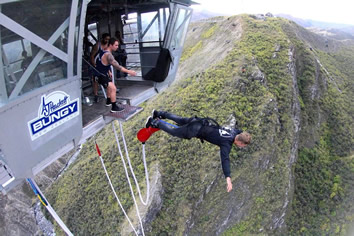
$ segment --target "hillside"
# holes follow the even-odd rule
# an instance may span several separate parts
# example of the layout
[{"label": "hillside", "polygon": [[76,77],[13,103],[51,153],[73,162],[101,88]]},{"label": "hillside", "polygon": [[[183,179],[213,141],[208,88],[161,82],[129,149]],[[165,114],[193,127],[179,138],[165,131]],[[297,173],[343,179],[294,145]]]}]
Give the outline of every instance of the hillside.
[{"label": "hillside", "polygon": [[[123,125],[129,152],[137,177],[143,186],[145,176],[141,155],[141,147],[136,138],[136,133],[143,125],[153,108],[167,110],[183,116],[209,116],[226,125],[230,116],[235,116],[241,129],[248,131],[253,137],[253,143],[244,149],[233,148],[230,155],[233,192],[227,193],[220,163],[219,150],[216,146],[196,140],[179,140],[160,131],[154,134],[146,144],[146,151],[153,191],[150,208],[144,209],[145,235],[350,235],[354,230],[349,227],[354,226],[354,160],[353,156],[354,72],[354,42],[349,40],[344,42],[333,39],[326,44],[325,38],[310,32],[290,21],[280,18],[257,19],[248,15],[230,17],[218,17],[206,22],[194,22],[189,28],[177,80],[171,87],[143,105],[144,111]],[[46,192],[48,199],[69,228],[77,235],[127,235],[129,231],[124,217],[110,189],[94,147],[94,140],[99,144],[106,164],[119,198],[133,216],[135,212],[111,125],[107,127],[85,144],[78,159]]]},{"label": "hillside", "polygon": [[330,22],[313,21],[315,20],[297,18],[290,15],[284,14],[277,14],[278,17],[282,17],[290,20],[293,21],[299,25],[308,29],[314,32],[320,33],[321,34],[326,37],[337,39],[349,39],[353,40],[354,38],[354,26],[352,25],[347,24],[329,23]]}]

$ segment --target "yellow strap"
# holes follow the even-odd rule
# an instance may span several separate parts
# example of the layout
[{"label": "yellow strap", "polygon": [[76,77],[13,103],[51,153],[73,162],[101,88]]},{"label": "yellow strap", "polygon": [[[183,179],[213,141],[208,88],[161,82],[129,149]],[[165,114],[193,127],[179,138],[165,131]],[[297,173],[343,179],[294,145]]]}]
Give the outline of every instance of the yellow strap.
[{"label": "yellow strap", "polygon": [[37,196],[41,203],[45,206],[47,206],[43,201],[39,194]]}]

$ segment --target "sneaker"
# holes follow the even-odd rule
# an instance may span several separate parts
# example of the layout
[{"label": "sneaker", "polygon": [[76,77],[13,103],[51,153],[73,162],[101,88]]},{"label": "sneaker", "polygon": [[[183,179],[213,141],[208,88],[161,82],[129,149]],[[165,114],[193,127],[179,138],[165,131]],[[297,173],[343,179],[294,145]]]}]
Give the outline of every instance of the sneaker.
[{"label": "sneaker", "polygon": [[94,103],[98,103],[99,102],[99,98],[96,94],[94,97]]},{"label": "sneaker", "polygon": [[145,122],[145,126],[146,128],[153,127],[152,123],[154,119],[150,116],[147,118],[146,124]]},{"label": "sneaker", "polygon": [[152,118],[154,119],[159,118],[157,119],[162,119],[164,118],[160,115],[158,114],[160,114],[157,110],[153,109],[152,112]]},{"label": "sneaker", "polygon": [[112,105],[112,103],[109,97],[108,99],[107,97],[106,101],[106,105],[107,107]]},{"label": "sneaker", "polygon": [[119,105],[115,103],[112,103],[111,113],[112,112],[113,113],[117,112],[121,112],[125,110],[125,108],[124,107]]},{"label": "sneaker", "polygon": [[152,118],[154,119],[158,118],[158,113],[154,108],[152,111]]}]

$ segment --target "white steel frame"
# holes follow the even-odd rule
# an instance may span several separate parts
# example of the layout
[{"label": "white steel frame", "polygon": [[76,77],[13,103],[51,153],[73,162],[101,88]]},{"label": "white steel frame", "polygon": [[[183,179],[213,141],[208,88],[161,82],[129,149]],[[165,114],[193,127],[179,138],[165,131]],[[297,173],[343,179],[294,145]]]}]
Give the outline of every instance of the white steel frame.
[{"label": "white steel frame", "polygon": [[[6,87],[4,71],[0,69],[0,97],[2,101],[11,100],[17,98],[30,76],[47,52],[53,55],[66,63],[67,63],[67,75],[68,79],[78,78],[74,74],[74,60],[78,60],[77,73],[80,73],[81,69],[82,45],[82,39],[84,31],[83,27],[86,13],[87,5],[90,0],[84,0],[81,7],[80,24],[80,30],[78,40],[79,40],[77,54],[77,58],[74,58],[75,35],[77,14],[79,4],[79,0],[72,0],[70,15],[58,28],[47,41],[27,29],[0,12],[0,25],[1,25],[12,31],[27,40],[34,44],[41,49],[33,59],[26,70],[17,83],[16,86],[9,96],[7,97]],[[69,26],[68,39],[68,53],[64,52],[53,45],[60,36]],[[16,2],[18,0],[0,0],[0,4]],[[0,62],[0,68],[4,67],[2,60]],[[0,55],[2,54],[1,43],[0,41]],[[0,6],[0,10],[1,12],[1,4]]]},{"label": "white steel frame", "polygon": [[[70,15],[56,30],[47,41],[43,39],[8,17],[1,12],[1,8],[2,4],[15,2],[18,0],[0,0],[0,25],[5,27],[10,30],[39,47],[40,49],[38,53],[33,58],[31,62],[17,83],[9,98],[7,94],[5,78],[3,67],[3,58],[6,64],[6,58],[2,57],[3,52],[1,38],[1,31],[0,34],[0,53],[1,57],[0,62],[0,102],[2,101],[6,102],[13,99],[17,98],[30,76],[47,52],[67,63],[67,75],[68,79],[67,83],[70,83],[82,76],[74,75],[74,60],[77,60],[77,74],[81,74],[82,49],[85,19],[87,6],[90,0],[82,0],[81,12],[79,25],[76,25],[79,2],[79,0],[72,0]],[[67,54],[53,45],[55,42],[69,26],[68,37]],[[73,235],[63,222],[61,220],[52,207],[48,204],[47,208],[67,235]],[[77,57],[74,59],[75,45],[75,35],[77,32],[76,27],[80,26],[77,39],[78,41]],[[37,185],[33,181],[39,192],[40,191]],[[45,88],[49,88],[53,86],[48,86]],[[7,185],[9,181],[4,184]]]}]

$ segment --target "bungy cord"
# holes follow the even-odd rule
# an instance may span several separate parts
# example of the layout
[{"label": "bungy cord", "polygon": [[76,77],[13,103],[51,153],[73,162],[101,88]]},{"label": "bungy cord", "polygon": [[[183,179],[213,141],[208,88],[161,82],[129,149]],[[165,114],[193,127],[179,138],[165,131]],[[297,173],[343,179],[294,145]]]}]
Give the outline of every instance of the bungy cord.
[{"label": "bungy cord", "polygon": [[[145,144],[143,144],[142,151],[146,182],[147,189],[147,193],[146,200],[144,201],[141,194],[140,188],[131,164],[128,151],[127,146],[124,135],[122,123],[119,122],[122,138],[128,162],[128,164],[138,191],[139,197],[142,203],[142,204],[146,206],[149,200],[149,192],[150,188],[149,183],[149,178],[147,166],[146,161],[145,148]],[[120,145],[118,137],[115,129],[114,122],[112,122],[112,127],[116,140],[118,148],[121,158],[125,172],[128,182],[133,199],[136,210],[141,227],[143,236],[145,235],[143,226],[138,206],[136,201],[135,196],[130,180],[129,175]],[[97,145],[96,143],[96,147],[103,167],[111,188],[120,206],[130,225],[134,231],[137,236],[139,234],[135,229],[129,217],[123,207],[115,191],[107,171],[102,157]]]},{"label": "bungy cord", "polygon": [[[137,180],[132,166],[131,163],[127,147],[124,135],[122,123],[120,122],[119,121],[120,129],[124,146],[129,166],[131,172],[136,185],[140,200],[141,200],[142,204],[146,206],[148,204],[149,198],[150,192],[149,194],[150,189],[149,182],[149,177],[148,170],[146,162],[145,153],[145,144],[143,144],[142,149],[143,161],[145,172],[146,185],[147,187],[146,200],[144,201],[142,197],[138,181]],[[116,133],[115,134],[118,147],[119,145],[120,147],[119,142]],[[112,125],[114,131],[115,133],[115,128],[113,122]]]},{"label": "bungy cord", "polygon": [[[130,179],[125,160],[124,159],[117,134],[115,129],[114,122],[112,122],[112,129],[113,129],[117,144],[118,148],[121,158],[125,172],[128,182],[133,199],[136,209],[137,214],[141,227],[143,235],[144,235],[144,230],[138,206],[135,197],[134,191],[130,181]],[[121,133],[125,150],[127,157],[128,163],[134,179],[136,185],[138,190],[140,199],[145,206],[148,203],[143,202],[140,191],[139,185],[137,181],[133,170],[131,165],[129,156],[126,143],[125,141],[122,123],[119,121]],[[147,174],[147,170],[146,166],[145,155],[143,155],[144,165],[146,174]],[[149,185],[148,174],[146,177],[147,185],[147,189],[149,189]],[[149,191],[147,191],[147,195],[148,195],[149,195]],[[147,200],[148,200],[148,196],[147,196]]]},{"label": "bungy cord", "polygon": [[[98,152],[99,157],[107,178],[110,186],[119,205],[123,212],[129,223],[136,235],[138,235],[138,234],[133,225],[129,217],[123,207],[119,199],[113,186],[110,178],[105,166],[104,161],[102,157],[99,149],[97,143],[95,143],[97,152]],[[143,233],[144,235],[144,230]]]}]

